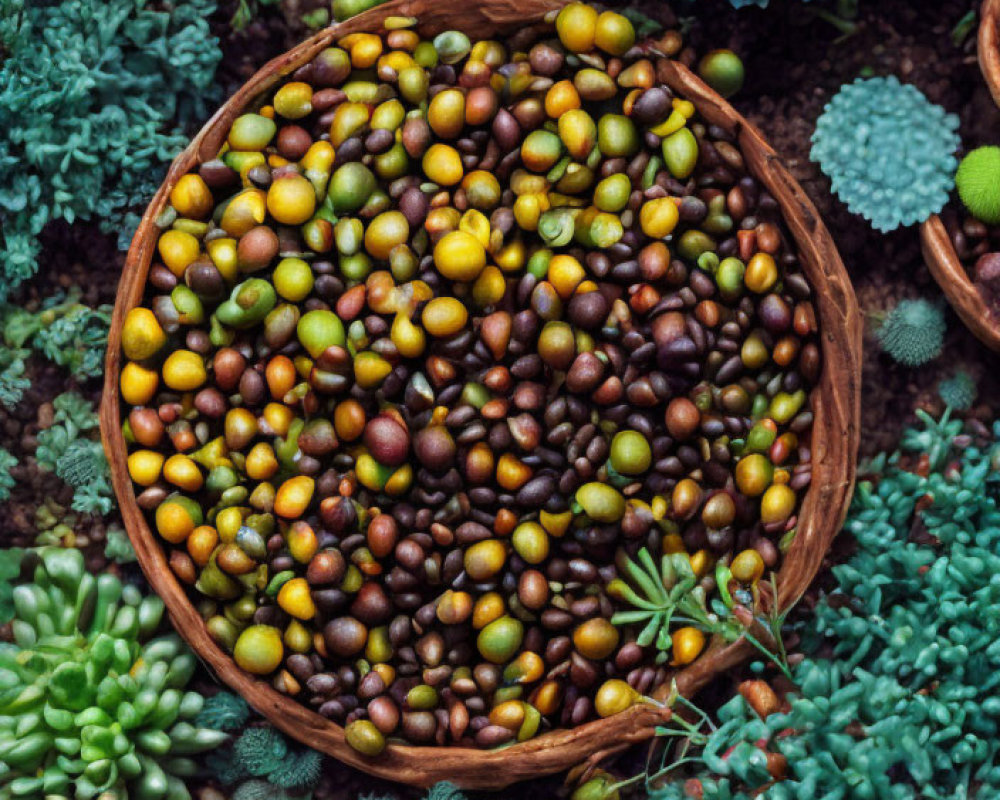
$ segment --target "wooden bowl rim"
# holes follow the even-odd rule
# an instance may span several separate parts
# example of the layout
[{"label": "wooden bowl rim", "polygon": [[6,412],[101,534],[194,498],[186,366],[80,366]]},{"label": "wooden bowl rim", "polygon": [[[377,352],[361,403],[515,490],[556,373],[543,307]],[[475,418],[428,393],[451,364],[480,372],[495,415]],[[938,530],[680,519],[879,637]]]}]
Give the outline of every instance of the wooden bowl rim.
[{"label": "wooden bowl rim", "polygon": [[[175,160],[144,215],[128,253],[112,319],[101,408],[101,431],[125,525],[147,579],[164,601],[173,624],[207,666],[277,728],[308,745],[372,775],[424,787],[448,779],[465,788],[501,788],[517,781],[565,770],[586,759],[595,760],[649,737],[670,712],[647,704],[571,729],[557,729],[520,744],[492,750],[458,747],[426,747],[392,744],[377,758],[364,757],[346,744],[343,728],[242,670],[213,642],[192,602],[169,568],[163,550],[138,506],[127,470],[118,384],[121,365],[121,332],[126,313],[141,302],[158,232],[155,222],[178,178],[196,165],[215,157],[233,119],[257,98],[337,38],[352,32],[377,29],[387,16],[415,16],[421,30],[436,32],[453,26],[477,31],[480,37],[535,23],[566,0],[477,0],[454,3],[431,0],[394,0],[321,32],[264,66],[223,105]],[[821,328],[822,376],[812,396],[814,423],[812,433],[813,481],[802,502],[797,535],[780,568],[779,576],[793,576],[779,584],[781,606],[794,603],[814,577],[830,542],[842,524],[853,489],[859,440],[861,320],[851,284],[831,238],[811,202],[760,134],[738,113],[679,62],[658,61],[659,78],[694,103],[702,117],[735,133],[749,169],[778,200],[813,290]],[[730,644],[713,642],[703,657],[674,675],[678,689],[688,696],[720,672],[745,660],[754,650],[744,638]],[[669,688],[670,680],[660,687],[661,697]]]},{"label": "wooden bowl rim", "polygon": [[982,342],[995,352],[1000,352],[1000,316],[990,309],[979,290],[972,281],[966,268],[960,261],[943,222],[939,215],[933,214],[920,227],[921,248],[926,265],[953,309],[969,330]]},{"label": "wooden bowl rim", "polygon": [[1000,107],[1000,0],[983,0],[980,10],[980,21],[977,38],[977,57],[980,68],[995,103]]}]

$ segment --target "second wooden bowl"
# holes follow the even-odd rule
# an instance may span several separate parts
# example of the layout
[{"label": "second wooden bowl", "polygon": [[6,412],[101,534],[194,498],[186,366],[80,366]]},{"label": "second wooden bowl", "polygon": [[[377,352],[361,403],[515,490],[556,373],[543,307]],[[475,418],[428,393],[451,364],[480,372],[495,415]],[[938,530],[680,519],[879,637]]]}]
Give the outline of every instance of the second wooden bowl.
[{"label": "second wooden bowl", "polygon": [[[529,778],[561,771],[651,737],[668,712],[649,705],[638,705],[618,715],[567,730],[555,730],[497,751],[454,747],[433,748],[391,744],[379,758],[365,758],[346,744],[343,728],[242,670],[211,638],[189,595],[171,572],[162,547],[137,504],[127,470],[119,387],[122,325],[127,312],[142,302],[159,231],[154,223],[178,179],[201,163],[216,157],[233,120],[262,95],[336,39],[351,32],[379,30],[387,16],[414,16],[424,36],[455,27],[479,38],[505,34],[538,22],[562,4],[557,0],[395,0],[320,33],[264,67],[217,112],[174,163],[147,210],[130,249],[118,293],[110,335],[101,415],[103,436],[123,517],[141,565],[154,590],[163,598],[174,625],[211,669],[279,729],[312,747],[373,775],[424,787],[445,779],[467,788],[499,788]],[[797,533],[779,571],[780,597],[767,599],[784,607],[793,604],[813,579],[845,515],[853,488],[859,439],[861,321],[854,294],[840,258],[813,205],[760,134],[728,104],[680,64],[663,60],[658,63],[659,80],[692,101],[703,118],[727,130],[737,139],[749,169],[780,204],[814,294],[821,330],[822,378],[811,399],[815,418],[811,438],[813,479],[801,506]],[[747,658],[753,650],[743,639],[730,644],[715,641],[700,659],[673,675],[681,692],[688,696],[721,672]],[[666,694],[670,680],[657,691]]]},{"label": "second wooden bowl", "polygon": [[921,247],[925,262],[939,286],[958,316],[976,337],[991,349],[1000,353],[1000,316],[992,311],[971,279],[965,266],[961,263],[943,221],[936,213],[920,226]]}]

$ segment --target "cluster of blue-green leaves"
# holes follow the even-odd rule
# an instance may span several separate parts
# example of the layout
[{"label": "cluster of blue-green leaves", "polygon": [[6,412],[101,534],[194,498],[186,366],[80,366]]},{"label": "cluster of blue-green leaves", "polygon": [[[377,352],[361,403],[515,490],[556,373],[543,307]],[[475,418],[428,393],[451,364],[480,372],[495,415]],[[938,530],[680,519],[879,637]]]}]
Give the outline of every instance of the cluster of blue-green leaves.
[{"label": "cluster of blue-green leaves", "polygon": [[877,331],[877,336],[884,351],[901,364],[913,367],[920,366],[936,358],[942,351],[946,329],[945,317],[941,305],[919,297],[919,299],[902,299],[888,313]]},{"label": "cluster of blue-green leaves", "polygon": [[811,158],[831,180],[832,189],[852,213],[862,215],[878,230],[885,232],[922,222],[943,208],[953,187],[959,146],[958,117],[933,104],[914,86],[902,83],[894,76],[856,80],[842,87],[826,106],[818,121],[812,140]]},{"label": "cluster of blue-green leaves", "polygon": [[[421,800],[467,800],[467,795],[453,783],[448,781],[441,781],[432,786]],[[378,796],[371,793],[359,795],[358,800],[395,800],[389,796]]]},{"label": "cluster of blue-green leaves", "polygon": [[268,725],[245,728],[251,710],[241,697],[222,691],[209,698],[195,721],[212,729],[231,732],[242,731],[228,746],[219,749],[208,757],[207,765],[212,774],[224,785],[232,787],[232,800],[287,800],[310,797],[321,775],[323,758],[317,751],[292,745],[279,731]]},{"label": "cluster of blue-green leaves", "polygon": [[30,349],[59,366],[65,368],[72,377],[80,382],[103,375],[103,365],[107,342],[112,308],[108,304],[93,308],[79,302],[79,292],[73,292],[69,296],[59,293],[45,300],[38,311],[34,312],[11,304],[0,308],[0,325],[4,345],[23,359]]},{"label": "cluster of blue-green leaves", "polygon": [[[899,454],[878,457],[865,471],[881,473],[880,480],[860,482],[845,529],[858,543],[851,560],[833,569],[839,587],[819,605],[803,635],[805,652],[815,653],[824,642],[832,646],[832,658],[811,656],[793,671],[798,693],[791,697],[791,710],[760,720],[739,695],[719,711],[720,726],[710,735],[701,756],[703,771],[698,775],[705,800],[895,800],[992,799],[1000,794],[1000,457],[1000,422],[994,425],[992,443],[978,447],[947,414],[939,422],[920,411],[923,427],[906,431]],[[788,779],[772,783],[759,741],[788,758]],[[682,779],[650,792],[658,800],[685,798]],[[926,476],[916,470],[922,454],[930,464]]]},{"label": "cluster of blue-green leaves", "polygon": [[74,549],[48,548],[24,558],[40,558],[30,581],[13,589],[13,643],[0,643],[0,795],[28,800],[89,800],[99,795],[110,800],[185,800],[189,795],[182,778],[197,772],[191,755],[216,747],[227,738],[227,734],[191,724],[202,708],[202,696],[185,690],[197,661],[176,635],[150,639],[162,621],[163,602],[107,573],[96,576],[86,571],[81,553]]},{"label": "cluster of blue-green leaves", "polygon": [[146,0],[64,0],[42,3],[19,0],[0,0],[0,174],[5,175],[0,190],[0,300],[37,270],[38,233],[51,220],[98,219],[106,231],[119,230],[126,245],[136,218],[124,219],[127,211],[147,201],[154,193],[165,166],[185,144],[184,126],[204,116],[215,100],[214,71],[222,53],[206,22],[215,0],[191,0],[181,3],[155,4]]},{"label": "cluster of blue-green leaves", "polygon": [[82,513],[109,514],[114,504],[114,496],[110,481],[109,466],[99,438],[99,421],[94,408],[86,399],[74,392],[64,392],[52,401],[55,411],[52,425],[40,431],[37,437],[38,445],[35,455],[39,467],[51,471],[74,489],[72,510]]}]

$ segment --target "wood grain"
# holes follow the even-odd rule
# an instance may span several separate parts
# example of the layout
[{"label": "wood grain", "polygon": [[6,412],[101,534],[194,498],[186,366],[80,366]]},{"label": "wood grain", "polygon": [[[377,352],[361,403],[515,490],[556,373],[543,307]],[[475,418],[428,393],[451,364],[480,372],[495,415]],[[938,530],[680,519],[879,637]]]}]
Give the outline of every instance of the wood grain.
[{"label": "wood grain", "polygon": [[[377,776],[419,786],[446,779],[466,788],[501,788],[521,780],[562,771],[592,757],[598,758],[648,738],[670,712],[647,704],[573,729],[549,732],[527,742],[492,751],[454,747],[432,749],[392,743],[378,759],[361,756],[344,742],[344,729],[243,671],[215,644],[187,594],[168,567],[164,552],[137,504],[127,469],[118,386],[121,364],[120,342],[125,314],[141,302],[158,233],[154,223],[177,180],[200,163],[215,158],[233,119],[260,99],[261,95],[337,38],[350,32],[377,29],[389,15],[416,16],[421,34],[433,34],[447,28],[460,28],[477,37],[506,34],[542,20],[543,15],[561,5],[560,0],[395,0],[326,30],[264,66],[216,113],[173,164],[143,218],[129,251],[112,318],[101,412],[102,433],[123,518],[140,563],[154,590],[164,599],[173,624],[211,671],[282,731],[346,763]],[[796,600],[812,580],[846,513],[854,481],[859,438],[861,323],[856,301],[841,260],[814,207],[761,136],[722,99],[680,64],[664,61],[659,64],[659,78],[692,101],[704,117],[736,134],[750,169],[781,205],[807,276],[815,290],[824,364],[821,380],[812,398],[815,419],[811,440],[814,477],[802,505],[797,534],[779,572],[780,603],[785,607]],[[689,696],[723,670],[742,662],[754,651],[744,639],[730,645],[714,642],[700,659],[675,675],[679,691]]]},{"label": "wood grain", "polygon": [[921,249],[927,266],[952,307],[963,322],[976,337],[994,351],[1000,352],[1000,318],[989,306],[971,279],[967,269],[960,261],[943,222],[938,215],[933,215],[920,226]]},{"label": "wood grain", "polygon": [[977,42],[977,56],[981,71],[996,104],[1000,107],[1000,0],[983,0],[980,10],[980,21]]}]

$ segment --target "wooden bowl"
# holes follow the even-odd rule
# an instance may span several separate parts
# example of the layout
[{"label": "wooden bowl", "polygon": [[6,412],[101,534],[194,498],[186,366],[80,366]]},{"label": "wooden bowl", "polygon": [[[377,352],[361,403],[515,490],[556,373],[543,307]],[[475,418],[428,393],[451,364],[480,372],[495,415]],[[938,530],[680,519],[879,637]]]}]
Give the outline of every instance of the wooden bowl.
[{"label": "wooden bowl", "polygon": [[920,225],[921,248],[925,262],[936,281],[952,307],[963,322],[977,338],[994,351],[1000,352],[1000,317],[989,306],[971,279],[965,266],[961,263],[943,222],[936,214]]},{"label": "wooden bowl", "polygon": [[[191,600],[169,568],[163,550],[137,503],[127,471],[119,391],[122,325],[127,311],[141,303],[158,234],[154,221],[167,204],[169,192],[181,176],[218,153],[232,121],[255,99],[343,34],[375,29],[390,15],[415,16],[424,35],[455,27],[478,37],[505,34],[542,20],[546,13],[562,5],[558,0],[394,0],[343,23],[327,29],[266,65],[223,106],[176,159],[146,212],[133,240],[119,288],[110,333],[101,413],[102,433],[123,518],[140,563],[152,587],[162,597],[175,627],[209,667],[276,727],[312,747],[373,775],[425,787],[445,778],[465,788],[500,788],[524,779],[562,771],[587,760],[593,761],[652,736],[669,712],[643,703],[618,715],[567,730],[557,730],[500,750],[391,744],[379,758],[363,757],[346,744],[343,728],[244,671],[213,641]],[[813,395],[812,482],[802,503],[797,535],[780,568],[778,601],[783,607],[794,603],[812,580],[846,513],[854,482],[859,439],[861,322],[854,293],[836,249],[815,208],[770,147],[738,113],[683,66],[666,60],[659,62],[659,78],[692,101],[704,118],[736,135],[750,169],[780,203],[812,286],[821,328],[822,377]],[[753,650],[743,638],[734,643],[712,642],[703,656],[675,675],[680,691],[688,696],[718,673],[746,659]],[[669,682],[659,688],[662,697],[669,689]]]},{"label": "wooden bowl", "polygon": [[983,0],[980,10],[980,21],[977,39],[977,56],[981,71],[996,104],[1000,107],[1000,0]]}]

